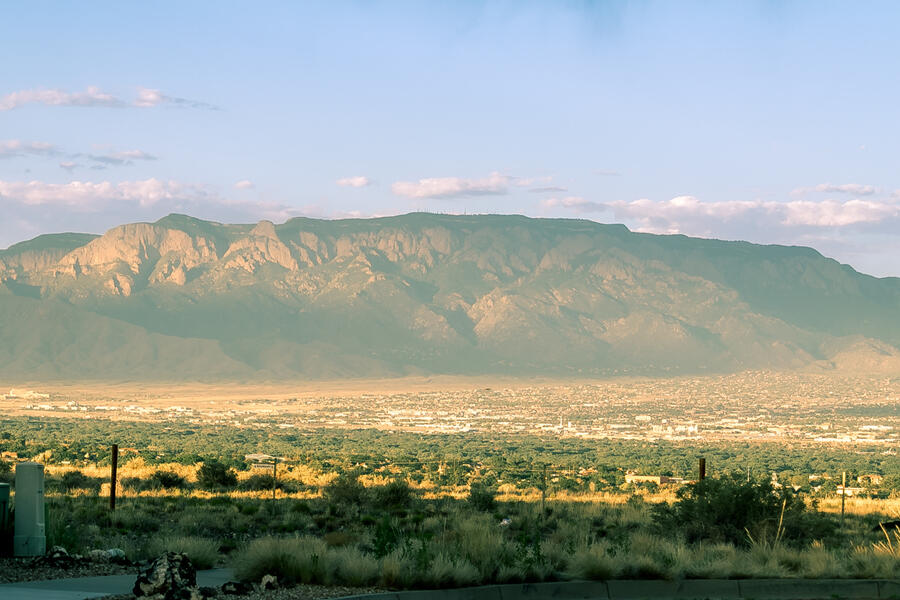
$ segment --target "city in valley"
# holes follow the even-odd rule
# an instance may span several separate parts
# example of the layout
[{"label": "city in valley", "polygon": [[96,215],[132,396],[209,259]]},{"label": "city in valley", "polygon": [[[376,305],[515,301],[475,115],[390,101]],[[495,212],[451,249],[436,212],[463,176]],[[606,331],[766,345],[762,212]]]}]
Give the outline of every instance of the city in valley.
[{"label": "city in valley", "polygon": [[101,418],[120,420],[175,421],[186,424],[217,424],[259,428],[341,428],[436,433],[551,434],[555,436],[594,439],[802,442],[814,444],[870,445],[894,452],[900,430],[900,377],[872,377],[770,372],[748,372],[735,375],[669,379],[629,379],[584,382],[479,380],[446,378],[436,380],[416,379],[363,382],[217,386],[142,384],[111,386],[17,384],[11,381],[0,399],[0,411],[8,415]]}]

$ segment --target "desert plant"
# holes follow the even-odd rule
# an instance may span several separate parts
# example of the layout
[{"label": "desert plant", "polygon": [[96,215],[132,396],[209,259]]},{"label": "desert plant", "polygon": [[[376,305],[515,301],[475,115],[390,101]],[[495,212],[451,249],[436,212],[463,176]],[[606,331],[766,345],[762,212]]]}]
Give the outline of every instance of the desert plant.
[{"label": "desert plant", "polygon": [[333,503],[342,504],[360,504],[367,499],[367,490],[358,479],[357,473],[343,473],[325,486],[323,490],[324,497]]},{"label": "desert plant", "polygon": [[492,511],[496,506],[496,497],[497,491],[496,487],[485,482],[481,481],[471,483],[468,498],[468,502],[475,510],[482,511]]},{"label": "desert plant", "polygon": [[99,480],[95,478],[88,477],[78,470],[70,471],[63,474],[60,480],[60,484],[63,489],[67,491],[71,491],[77,489],[99,490],[101,484]]},{"label": "desert plant", "polygon": [[167,489],[183,489],[187,487],[187,482],[185,478],[174,471],[166,470],[159,470],[154,472],[150,478],[150,481],[153,487]]},{"label": "desert plant", "polygon": [[219,461],[214,460],[210,460],[203,463],[198,471],[197,476],[199,485],[205,489],[228,488],[233,488],[237,483],[237,478],[234,470]]},{"label": "desert plant", "polygon": [[677,502],[671,506],[664,504],[656,506],[655,521],[660,529],[668,532],[680,530],[688,541],[725,541],[744,546],[763,540],[783,541],[796,543],[822,537],[831,531],[830,522],[816,514],[807,514],[806,504],[787,487],[775,489],[768,480],[748,481],[737,475],[731,477],[709,478],[682,488],[677,492]]},{"label": "desert plant", "polygon": [[394,479],[386,485],[375,488],[373,492],[375,502],[380,506],[393,509],[408,508],[412,503],[414,498],[412,490],[407,482],[401,479]]}]

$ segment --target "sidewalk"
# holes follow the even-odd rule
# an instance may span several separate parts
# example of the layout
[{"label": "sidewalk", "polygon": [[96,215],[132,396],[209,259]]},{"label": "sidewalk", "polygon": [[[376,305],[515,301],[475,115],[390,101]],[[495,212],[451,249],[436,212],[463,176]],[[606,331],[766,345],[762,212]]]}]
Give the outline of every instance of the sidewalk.
[{"label": "sidewalk", "polygon": [[[341,600],[637,600],[654,599],[677,600],[883,600],[900,598],[900,580],[751,579],[739,580],[682,580],[678,581],[640,580],[581,581],[499,585],[454,589],[409,591],[346,597]],[[0,600],[81,600],[131,592],[136,575],[75,578],[0,585]],[[215,569],[197,572],[198,586],[216,587],[234,578],[231,569]]]},{"label": "sidewalk", "polygon": [[[0,585],[0,600],[82,600],[110,595],[131,593],[138,573],[136,573],[129,575],[120,575],[59,579],[55,580],[12,583]],[[232,579],[234,574],[231,569],[214,569],[197,572],[197,586],[217,587]]]}]

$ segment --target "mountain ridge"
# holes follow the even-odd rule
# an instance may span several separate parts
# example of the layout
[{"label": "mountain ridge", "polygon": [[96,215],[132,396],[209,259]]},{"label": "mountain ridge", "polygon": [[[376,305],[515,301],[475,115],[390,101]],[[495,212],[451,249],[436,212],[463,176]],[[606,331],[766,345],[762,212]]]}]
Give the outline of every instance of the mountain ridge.
[{"label": "mountain ridge", "polygon": [[[866,276],[809,248],[634,233],[625,227],[583,220],[536,219],[515,215],[458,216],[412,213],[375,219],[320,220],[300,217],[283,223],[223,224],[174,213],[153,223],[123,224],[102,234],[50,234],[0,250],[0,339],[8,351],[0,356],[1,376],[205,379],[211,376],[294,378],[397,376],[411,373],[592,375],[724,372],[754,368],[837,368],[892,370],[900,364],[900,279]],[[32,330],[13,322],[30,323],[42,319]],[[91,330],[108,332],[99,339]]]}]

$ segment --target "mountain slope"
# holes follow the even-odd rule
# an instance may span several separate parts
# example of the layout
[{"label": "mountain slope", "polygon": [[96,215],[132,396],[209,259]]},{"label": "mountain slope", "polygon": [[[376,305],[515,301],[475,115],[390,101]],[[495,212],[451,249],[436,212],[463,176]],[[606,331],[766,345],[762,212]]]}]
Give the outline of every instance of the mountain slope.
[{"label": "mountain slope", "polygon": [[154,378],[394,376],[413,372],[606,375],[617,373],[657,374],[807,366],[892,369],[900,362],[900,278],[869,278],[810,249],[632,233],[622,226],[575,220],[533,219],[515,216],[450,216],[412,214],[389,218],[335,220],[293,219],[284,224],[226,225],[173,214],[155,223],[124,224],[99,237],[74,234],[43,236],[0,252],[0,376]]}]

